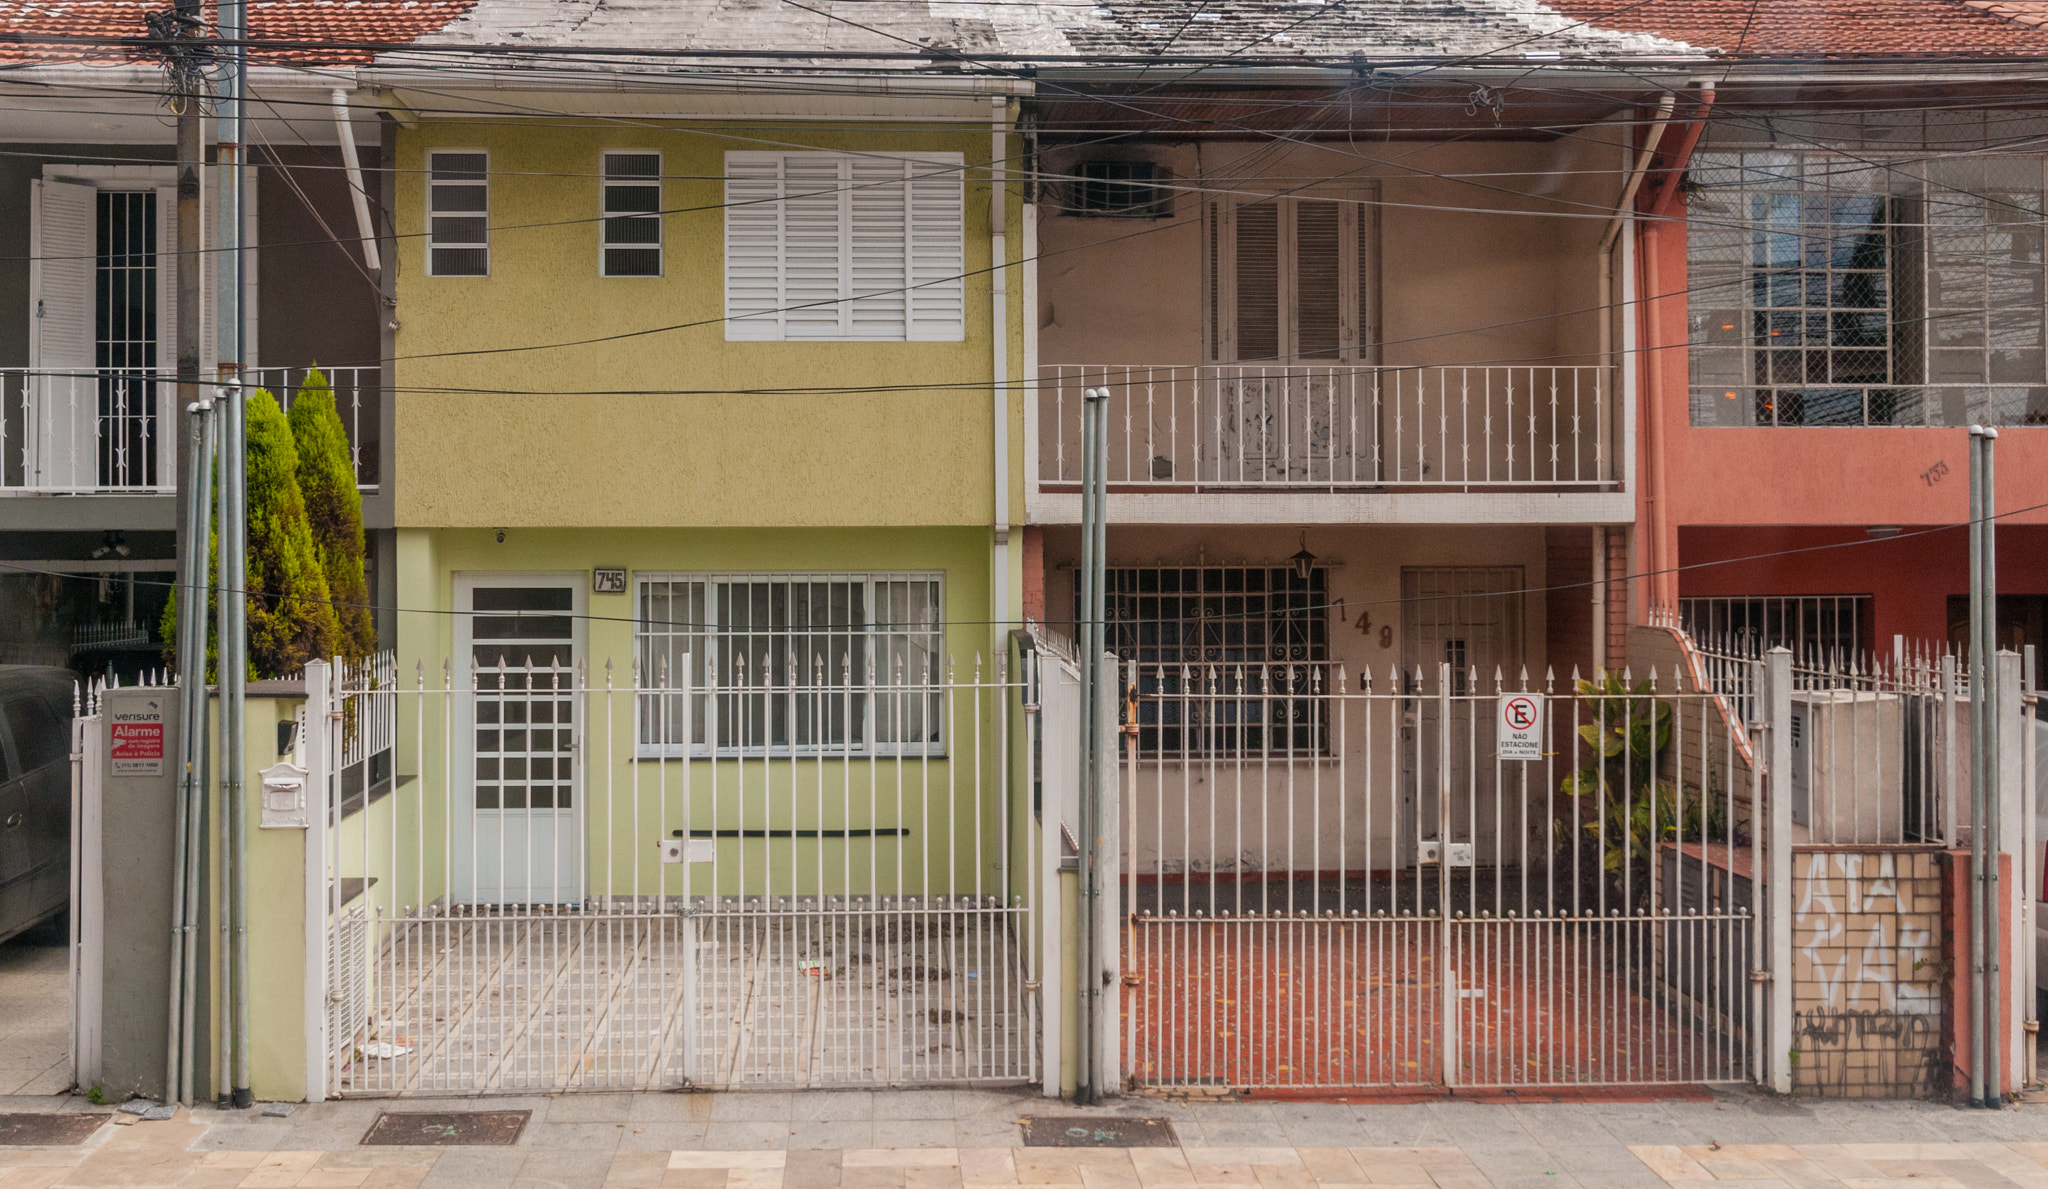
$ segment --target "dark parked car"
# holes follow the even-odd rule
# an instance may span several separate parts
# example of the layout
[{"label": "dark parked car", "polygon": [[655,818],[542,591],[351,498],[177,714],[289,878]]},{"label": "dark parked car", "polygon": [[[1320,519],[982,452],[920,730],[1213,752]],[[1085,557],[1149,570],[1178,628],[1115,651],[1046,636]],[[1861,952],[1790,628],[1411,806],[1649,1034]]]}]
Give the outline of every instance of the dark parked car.
[{"label": "dark parked car", "polygon": [[10,938],[44,919],[62,911],[68,906],[71,841],[71,737],[76,676],[67,670],[26,666],[0,666],[0,941]]}]

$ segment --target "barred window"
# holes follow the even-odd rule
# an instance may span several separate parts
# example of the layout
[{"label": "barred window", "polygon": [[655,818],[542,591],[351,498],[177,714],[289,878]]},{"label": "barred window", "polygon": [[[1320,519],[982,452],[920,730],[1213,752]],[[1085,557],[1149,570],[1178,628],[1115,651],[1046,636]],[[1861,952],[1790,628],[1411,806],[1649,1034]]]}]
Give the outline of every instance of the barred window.
[{"label": "barred window", "polygon": [[[1139,752],[1152,755],[1318,755],[1328,750],[1321,694],[1328,692],[1327,568],[1312,567],[1305,578],[1290,567],[1112,568],[1108,573],[1106,618],[1109,647],[1119,658],[1136,665]],[[1079,574],[1074,584],[1078,609]]]},{"label": "barred window", "polygon": [[661,157],[659,153],[609,152],[602,154],[601,275],[608,277],[657,277],[662,275],[662,206]]},{"label": "barred window", "polygon": [[1833,662],[1856,657],[1870,646],[1866,638],[1872,595],[1842,595],[1685,597],[1679,600],[1680,620],[1688,634],[1705,647],[1757,652],[1783,646],[1791,650],[1797,663]]},{"label": "barred window", "polygon": [[943,749],[941,702],[942,584],[937,574],[642,574],[636,637],[642,689],[690,691],[686,694],[642,694],[638,727],[639,755],[650,758],[761,750],[791,754],[939,754]]},{"label": "barred window", "polygon": [[488,155],[482,152],[430,152],[429,159],[428,201],[429,213],[428,274],[435,276],[487,276],[489,271],[489,245],[488,224],[489,204]]},{"label": "barred window", "polygon": [[1691,408],[1694,425],[1893,425],[2032,424],[2048,422],[2048,325],[2043,316],[2043,158],[2014,156],[1935,160],[1850,158],[1830,152],[1702,152],[1688,175],[1698,188],[1688,206]]}]

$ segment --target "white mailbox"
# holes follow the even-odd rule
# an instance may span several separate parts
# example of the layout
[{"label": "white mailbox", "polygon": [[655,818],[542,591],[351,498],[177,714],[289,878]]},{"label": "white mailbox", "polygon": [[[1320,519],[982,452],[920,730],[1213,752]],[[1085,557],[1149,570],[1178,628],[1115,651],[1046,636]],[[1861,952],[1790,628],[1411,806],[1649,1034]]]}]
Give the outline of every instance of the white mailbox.
[{"label": "white mailbox", "polygon": [[310,828],[307,793],[308,770],[286,761],[281,761],[262,772],[260,828],[271,829]]}]

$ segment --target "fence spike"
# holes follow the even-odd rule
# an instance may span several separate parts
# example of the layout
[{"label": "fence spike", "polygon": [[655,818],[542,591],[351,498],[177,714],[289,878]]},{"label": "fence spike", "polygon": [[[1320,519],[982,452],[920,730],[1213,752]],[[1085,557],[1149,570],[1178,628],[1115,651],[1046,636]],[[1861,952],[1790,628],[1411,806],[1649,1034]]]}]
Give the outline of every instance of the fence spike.
[{"label": "fence spike", "polygon": [[1336,692],[1341,697],[1347,693],[1347,672],[1344,663],[1340,661],[1336,668]]}]

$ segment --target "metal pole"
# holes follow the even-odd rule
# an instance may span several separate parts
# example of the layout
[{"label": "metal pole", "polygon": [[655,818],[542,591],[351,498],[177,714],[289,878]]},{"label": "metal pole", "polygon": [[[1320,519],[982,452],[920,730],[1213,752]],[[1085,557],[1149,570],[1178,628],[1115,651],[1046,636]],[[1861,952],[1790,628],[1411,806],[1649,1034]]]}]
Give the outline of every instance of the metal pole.
[{"label": "metal pole", "polygon": [[182,953],[180,978],[185,989],[177,1024],[184,1060],[179,1079],[178,1101],[189,1104],[193,1100],[196,1058],[195,1039],[197,984],[198,926],[201,919],[202,871],[206,852],[203,805],[208,787],[207,689],[205,679],[205,655],[208,630],[206,609],[213,587],[208,579],[217,419],[212,401],[201,401],[194,410],[194,428],[199,438],[198,459],[191,484],[194,528],[188,542],[193,574],[188,612],[179,619],[188,653],[181,654],[181,668],[190,674],[185,704],[189,716],[182,721],[190,750],[192,795],[186,805],[184,889],[186,943]]},{"label": "metal pole", "polygon": [[2002,1048],[2003,1027],[2001,981],[2002,917],[2000,862],[2002,850],[2002,761],[2000,721],[2002,693],[1997,654],[1996,484],[1994,459],[1997,430],[1986,426],[1980,434],[1981,484],[1981,515],[1978,527],[1981,541],[1982,633],[1985,643],[1983,666],[1986,677],[1982,710],[1985,761],[1984,800],[1985,907],[1983,952],[1985,969],[1985,1080],[1983,1106],[1994,1110],[2003,1107]]},{"label": "metal pole", "polygon": [[187,811],[196,794],[194,688],[204,686],[203,634],[199,652],[192,651],[193,625],[204,623],[205,603],[198,591],[204,558],[195,542],[202,540],[204,507],[192,496],[204,458],[196,401],[186,410],[188,444],[180,535],[178,597],[181,605],[177,626],[181,764],[175,799],[175,835],[173,845],[173,884],[170,916],[171,948],[167,973],[169,990],[166,1038],[165,1099],[184,1102],[179,1092],[184,1059],[180,1025],[187,988],[184,981],[185,955],[189,932],[190,905],[187,900]]},{"label": "metal pole", "polygon": [[231,68],[224,75],[217,153],[221,185],[220,211],[222,256],[217,266],[217,296],[219,377],[225,402],[222,454],[219,675],[223,718],[222,794],[227,817],[231,948],[229,997],[232,1062],[231,1103],[237,1108],[251,1105],[248,1040],[247,828],[241,771],[246,762],[244,687],[246,675],[246,408],[241,382],[244,320],[241,301],[245,280],[245,255],[243,250],[245,101],[247,82],[245,0],[221,0],[217,24]]},{"label": "metal pole", "polygon": [[1094,691],[1097,702],[1089,709],[1095,725],[1093,737],[1093,778],[1089,791],[1089,829],[1085,837],[1084,870],[1090,949],[1087,962],[1090,1054],[1087,1065],[1090,1101],[1097,1101],[1108,1088],[1103,1085],[1102,1002],[1104,987],[1100,902],[1108,765],[1118,743],[1108,709],[1114,705],[1115,692],[1111,687],[1117,667],[1107,662],[1106,583],[1106,515],[1108,404],[1109,388],[1101,387],[1093,406],[1096,419],[1095,452],[1092,598],[1089,615],[1093,628]]},{"label": "metal pole", "polygon": [[1984,477],[1982,464],[1983,440],[1981,427],[1971,426],[1969,433],[1969,562],[1971,737],[1971,828],[1970,919],[1971,956],[1970,999],[1970,1070],[1968,1098],[1974,1105],[1984,1103],[1986,1083],[1985,956],[1984,948],[1986,781],[1985,722],[1987,718],[1988,664],[1983,582]]},{"label": "metal pole", "polygon": [[1074,1024],[1077,1041],[1076,1098],[1083,1102],[1092,1100],[1093,1079],[1092,996],[1092,919],[1088,897],[1089,840],[1093,832],[1097,675],[1093,587],[1098,566],[1093,525],[1099,513],[1095,503],[1094,460],[1100,448],[1094,411],[1097,400],[1096,389],[1084,389],[1082,409],[1082,534],[1076,631],[1080,660],[1080,715],[1077,829],[1079,886],[1076,904],[1078,1011]]}]

